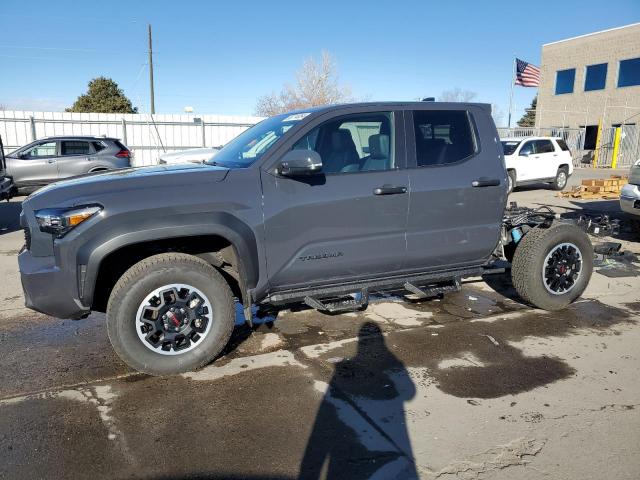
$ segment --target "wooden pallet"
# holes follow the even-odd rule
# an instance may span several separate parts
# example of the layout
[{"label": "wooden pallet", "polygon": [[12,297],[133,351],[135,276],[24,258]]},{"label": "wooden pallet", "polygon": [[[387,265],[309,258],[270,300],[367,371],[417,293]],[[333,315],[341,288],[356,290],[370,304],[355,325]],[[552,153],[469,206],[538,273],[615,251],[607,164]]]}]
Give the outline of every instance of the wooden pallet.
[{"label": "wooden pallet", "polygon": [[607,179],[591,179],[583,180],[581,185],[574,188],[568,191],[559,192],[559,196],[565,198],[594,199],[615,199],[619,198],[621,189],[628,181],[627,177],[613,175]]}]

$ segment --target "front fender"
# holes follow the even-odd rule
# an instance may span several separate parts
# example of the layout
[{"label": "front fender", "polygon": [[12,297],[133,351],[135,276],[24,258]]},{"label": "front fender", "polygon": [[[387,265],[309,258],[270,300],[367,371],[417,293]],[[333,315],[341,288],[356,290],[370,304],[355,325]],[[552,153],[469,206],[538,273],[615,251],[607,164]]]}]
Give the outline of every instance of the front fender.
[{"label": "front fender", "polygon": [[76,263],[79,267],[80,280],[82,293],[82,300],[85,305],[90,305],[93,298],[97,277],[103,260],[109,255],[124,247],[146,242],[181,237],[208,235],[216,235],[224,238],[231,243],[236,250],[238,261],[238,273],[247,290],[258,284],[259,264],[256,238],[250,227],[235,216],[225,212],[211,212],[192,216],[179,215],[175,216],[168,216],[154,222],[155,226],[146,227],[132,222],[127,225],[119,223],[117,232],[101,232],[100,235],[95,235],[78,250]]}]

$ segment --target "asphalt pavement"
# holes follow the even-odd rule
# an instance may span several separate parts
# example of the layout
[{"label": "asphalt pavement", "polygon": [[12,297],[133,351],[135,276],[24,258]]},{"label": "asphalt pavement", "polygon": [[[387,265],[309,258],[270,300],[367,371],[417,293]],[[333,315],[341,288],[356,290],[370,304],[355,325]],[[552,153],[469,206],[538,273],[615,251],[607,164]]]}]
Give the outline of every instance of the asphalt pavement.
[{"label": "asphalt pavement", "polygon": [[[366,311],[330,316],[309,310],[284,311],[254,327],[238,326],[226,354],[200,371],[159,379],[131,371],[116,356],[109,345],[102,313],[77,322],[52,318],[24,309],[15,257],[22,244],[22,232],[17,228],[18,200],[0,205],[0,276],[0,478],[290,479],[297,478],[583,479],[588,478],[636,479],[640,477],[640,353],[640,276],[611,278],[596,272],[583,298],[562,312],[548,313],[523,304],[504,275],[468,280],[460,292],[429,301],[395,297],[377,297]],[[517,189],[510,198],[524,205],[550,205],[567,215],[606,210],[617,216],[615,203],[567,201],[542,185]],[[620,236],[625,248],[640,254],[640,238],[626,228]],[[597,175],[580,171],[571,182]]]}]

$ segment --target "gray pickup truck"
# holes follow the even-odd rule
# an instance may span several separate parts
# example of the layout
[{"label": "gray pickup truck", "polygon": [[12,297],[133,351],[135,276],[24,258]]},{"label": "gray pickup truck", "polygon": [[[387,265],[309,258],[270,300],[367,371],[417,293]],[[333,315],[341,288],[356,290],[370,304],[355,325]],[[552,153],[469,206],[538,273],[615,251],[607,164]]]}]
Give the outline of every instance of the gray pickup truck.
[{"label": "gray pickup truck", "polygon": [[131,367],[150,374],[170,374],[198,368],[212,361],[226,345],[234,327],[236,298],[250,323],[253,307],[278,308],[301,303],[325,312],[365,308],[371,293],[403,289],[426,298],[460,289],[460,279],[503,271],[510,266],[514,286],[525,302],[547,310],[562,309],[584,292],[592,272],[592,247],[587,236],[575,226],[555,219],[553,213],[506,207],[508,183],[501,144],[487,104],[414,102],[410,103],[374,103],[321,107],[274,116],[252,127],[230,142],[209,163],[137,168],[85,176],[55,183],[37,191],[23,202],[21,221],[27,243],[18,258],[27,307],[61,318],[83,318],[93,311],[106,312],[107,331],[115,351]]}]

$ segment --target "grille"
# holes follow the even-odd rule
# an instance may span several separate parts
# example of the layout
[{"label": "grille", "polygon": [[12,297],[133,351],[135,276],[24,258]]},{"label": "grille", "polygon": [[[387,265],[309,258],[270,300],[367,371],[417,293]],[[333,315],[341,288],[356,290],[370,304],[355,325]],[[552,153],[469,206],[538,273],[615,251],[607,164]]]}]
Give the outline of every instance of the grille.
[{"label": "grille", "polygon": [[30,229],[27,227],[26,227],[22,230],[24,230],[25,244],[26,249],[29,250],[31,245],[31,236]]}]

